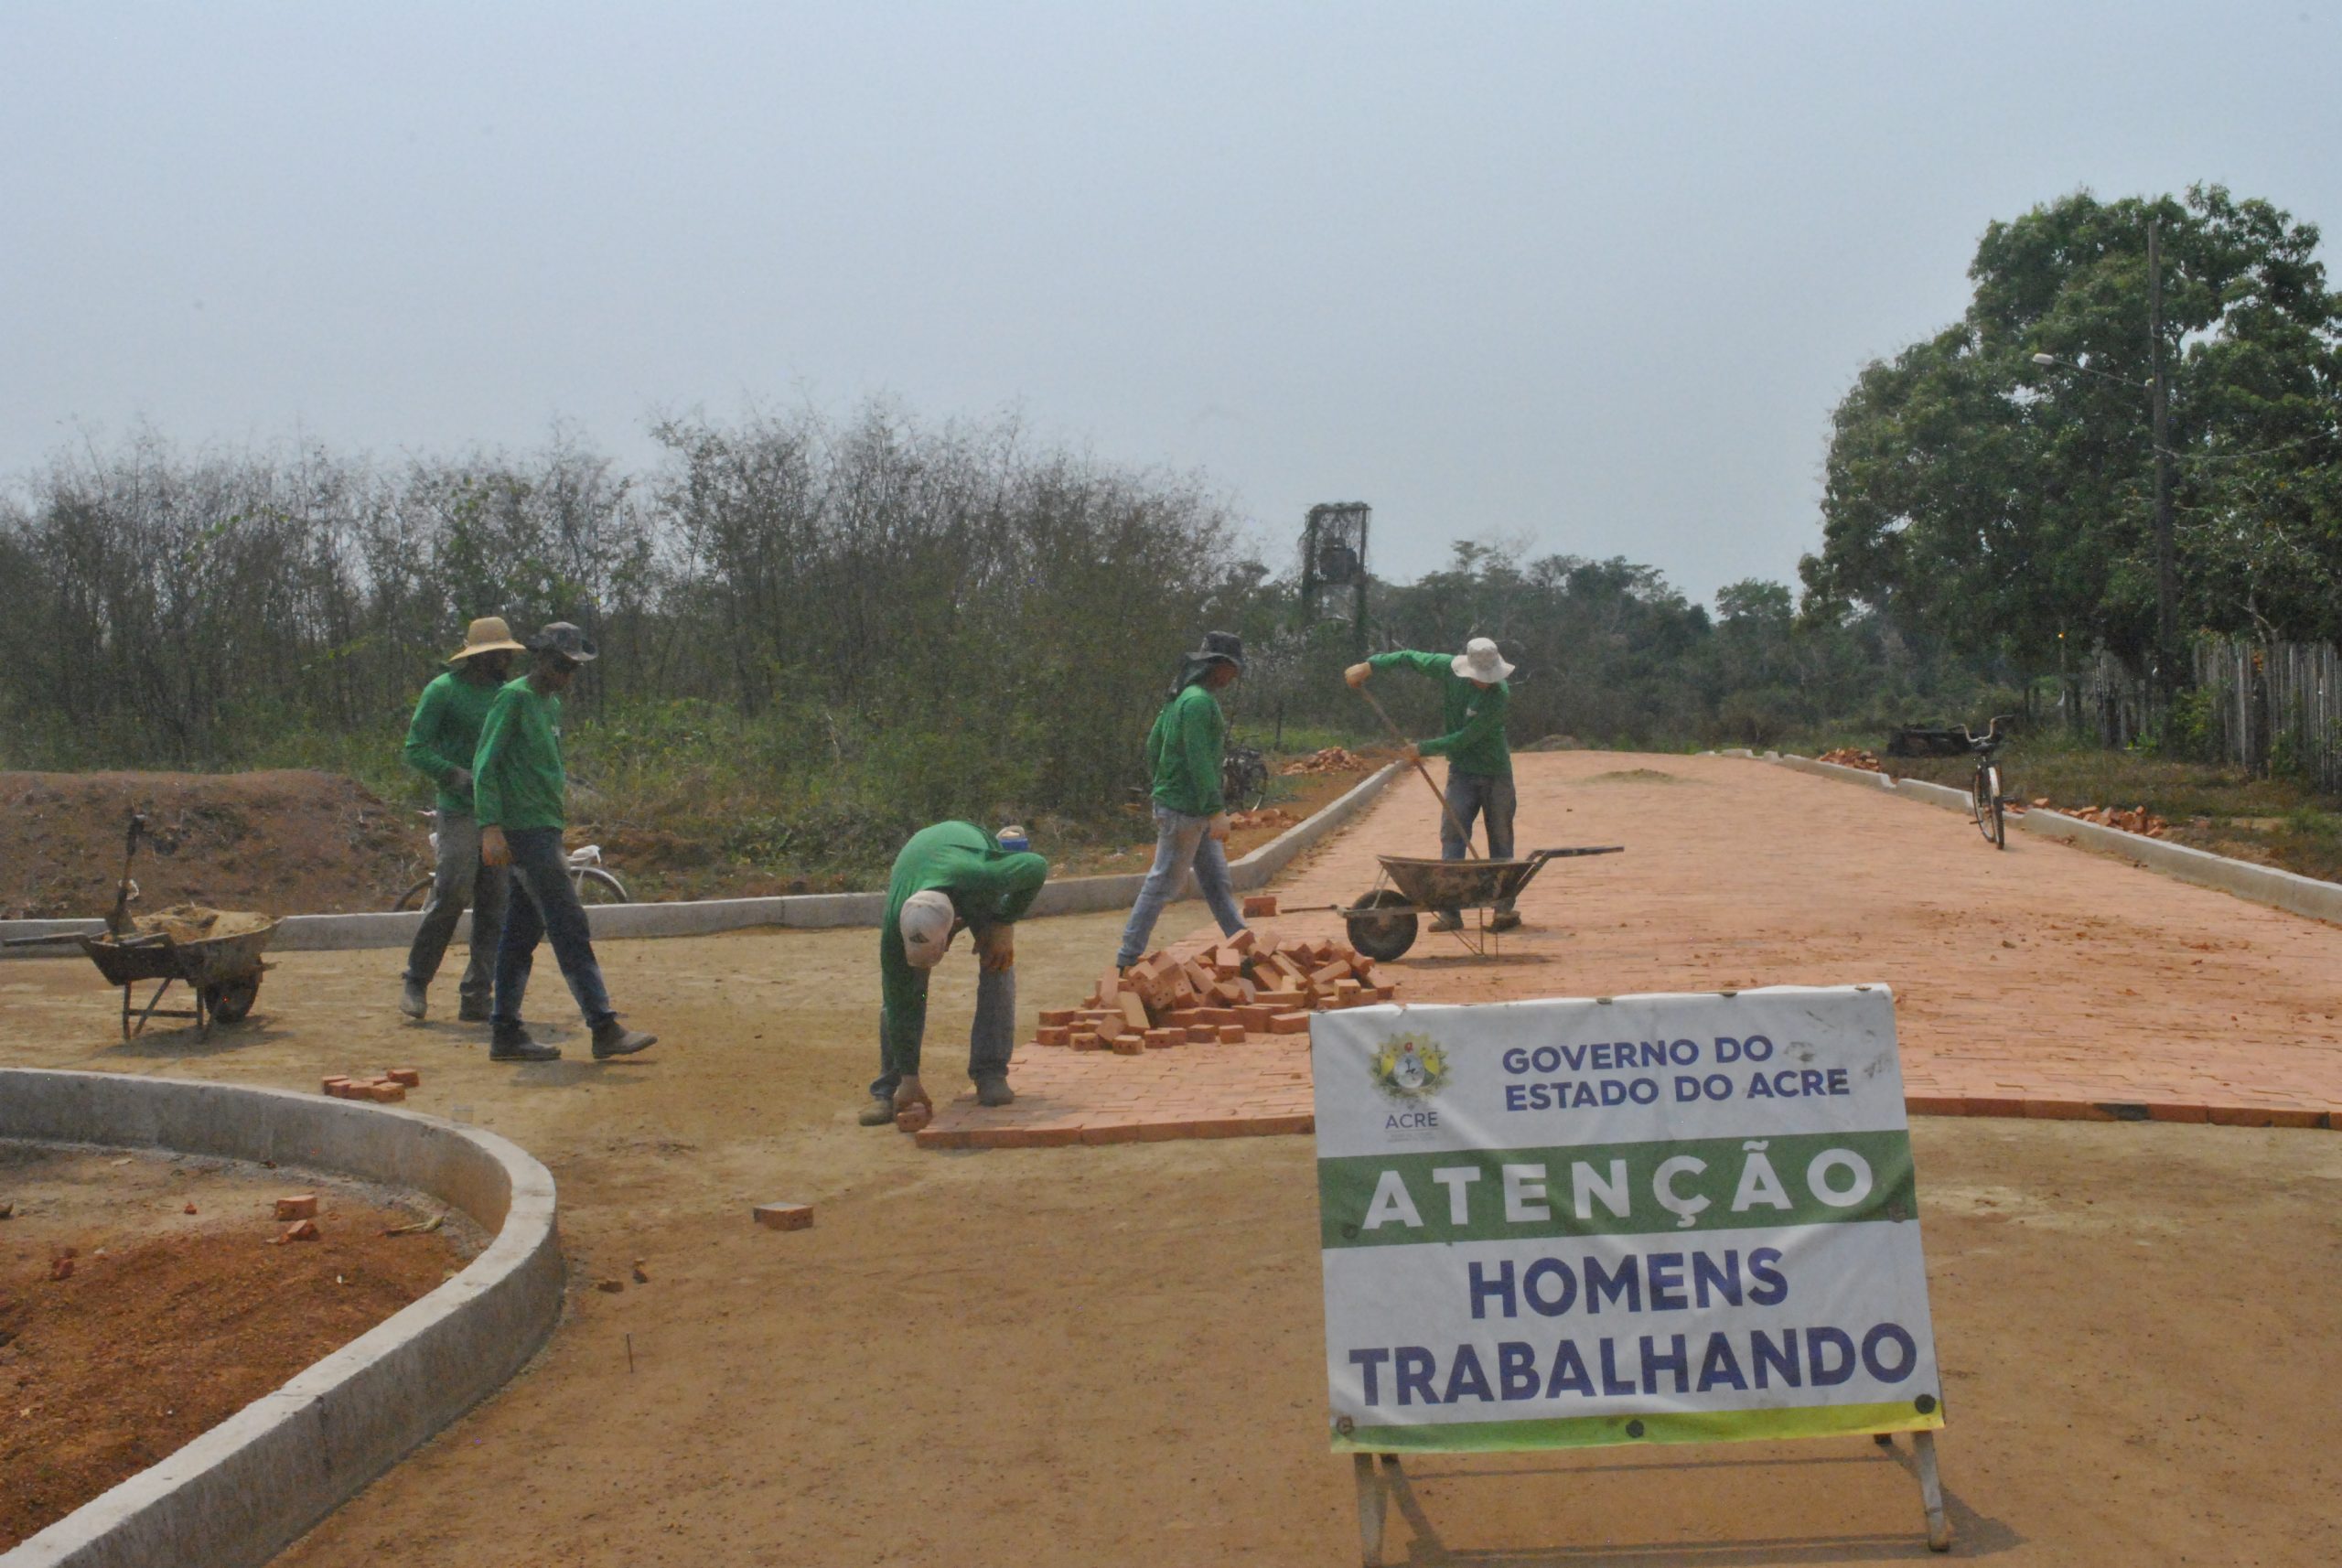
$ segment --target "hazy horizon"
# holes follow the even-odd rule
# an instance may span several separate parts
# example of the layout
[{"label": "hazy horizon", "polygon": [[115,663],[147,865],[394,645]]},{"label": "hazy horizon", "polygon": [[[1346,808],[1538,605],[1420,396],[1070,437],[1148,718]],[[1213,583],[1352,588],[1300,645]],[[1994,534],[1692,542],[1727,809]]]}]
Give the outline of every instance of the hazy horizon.
[{"label": "hazy horizon", "polygon": [[2342,214],[2332,143],[2337,17],[2297,5],[2229,6],[2207,46],[2200,7],[1681,8],[922,5],[762,9],[587,5],[349,11],[84,5],[0,10],[0,199],[14,242],[0,251],[0,475],[16,480],[69,441],[116,441],[141,420],[185,448],[310,439],[375,456],[538,446],[559,423],[630,467],[648,463],[655,413],[811,404],[835,415],[881,395],[929,424],[1015,413],[1039,440],[1214,478],[1279,564],[1314,501],[1372,503],[1378,573],[1404,579],[1441,564],[1457,537],[1651,564],[1696,600],[1748,575],[1788,581],[1818,539],[1819,474],[1831,410],[1861,367],[1955,320],[1982,228],[2083,187],[2112,199],[2217,181],[2325,227]]}]

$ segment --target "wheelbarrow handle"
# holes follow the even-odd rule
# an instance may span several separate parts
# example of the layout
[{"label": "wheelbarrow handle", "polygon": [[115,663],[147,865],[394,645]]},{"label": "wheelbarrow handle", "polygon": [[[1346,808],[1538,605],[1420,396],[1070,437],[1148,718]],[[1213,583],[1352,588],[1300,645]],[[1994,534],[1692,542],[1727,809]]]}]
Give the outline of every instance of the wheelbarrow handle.
[{"label": "wheelbarrow handle", "polygon": [[1532,865],[1541,865],[1551,859],[1580,857],[1625,852],[1623,845],[1608,846],[1583,846],[1533,850],[1527,858]]}]

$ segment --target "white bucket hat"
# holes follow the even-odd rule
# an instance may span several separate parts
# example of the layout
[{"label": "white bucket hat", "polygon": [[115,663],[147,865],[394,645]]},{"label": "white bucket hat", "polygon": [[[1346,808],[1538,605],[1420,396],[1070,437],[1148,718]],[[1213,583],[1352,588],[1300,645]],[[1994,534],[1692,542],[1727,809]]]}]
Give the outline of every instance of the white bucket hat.
[{"label": "white bucket hat", "polygon": [[1452,670],[1457,676],[1476,681],[1491,682],[1508,680],[1516,668],[1503,659],[1496,643],[1488,638],[1475,638],[1468,641],[1464,651],[1452,660]]},{"label": "white bucket hat", "polygon": [[948,896],[931,888],[913,894],[905,901],[897,921],[908,962],[916,969],[929,969],[940,961],[950,946],[957,914]]}]

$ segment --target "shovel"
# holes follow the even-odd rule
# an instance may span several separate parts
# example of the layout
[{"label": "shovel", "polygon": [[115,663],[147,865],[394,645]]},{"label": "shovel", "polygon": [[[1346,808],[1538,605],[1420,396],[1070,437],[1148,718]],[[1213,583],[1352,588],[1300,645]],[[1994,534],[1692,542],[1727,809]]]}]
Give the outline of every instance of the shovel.
[{"label": "shovel", "polygon": [[[1473,859],[1482,858],[1473,846],[1470,834],[1417,756],[1413,760],[1413,766],[1439,801],[1446,822],[1456,830],[1463,843],[1466,857]],[[1410,743],[1379,702],[1364,686],[1353,688],[1371,706],[1393,737],[1402,748]]]}]

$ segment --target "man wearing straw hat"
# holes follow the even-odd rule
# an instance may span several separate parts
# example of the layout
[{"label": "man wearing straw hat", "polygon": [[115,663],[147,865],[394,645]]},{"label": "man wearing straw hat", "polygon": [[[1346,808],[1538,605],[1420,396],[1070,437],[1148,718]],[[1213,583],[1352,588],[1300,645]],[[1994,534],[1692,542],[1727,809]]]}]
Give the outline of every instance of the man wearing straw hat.
[{"label": "man wearing straw hat", "polygon": [[[1442,830],[1442,858],[1463,860],[1476,814],[1484,818],[1490,859],[1513,857],[1516,796],[1506,730],[1509,676],[1515,671],[1491,639],[1474,638],[1458,656],[1411,650],[1386,651],[1348,668],[1345,676],[1351,688],[1361,688],[1377,670],[1407,669],[1434,678],[1443,689],[1445,734],[1405,747],[1408,757],[1445,757],[1448,763]],[[1521,921],[1509,899],[1499,905],[1491,926],[1499,930],[1516,929]],[[1446,908],[1436,913],[1434,930],[1460,929],[1460,911]]]},{"label": "man wearing straw hat", "polygon": [[418,1022],[427,1014],[427,991],[467,902],[473,913],[467,964],[459,985],[459,1020],[482,1023],[489,1019],[494,959],[509,895],[509,870],[482,864],[470,767],[488,711],[509,674],[513,655],[524,651],[501,618],[489,617],[471,621],[463,645],[447,661],[453,668],[427,683],[419,700],[402,751],[404,761],[436,784],[436,854],[433,882],[404,970],[400,1011]]}]

